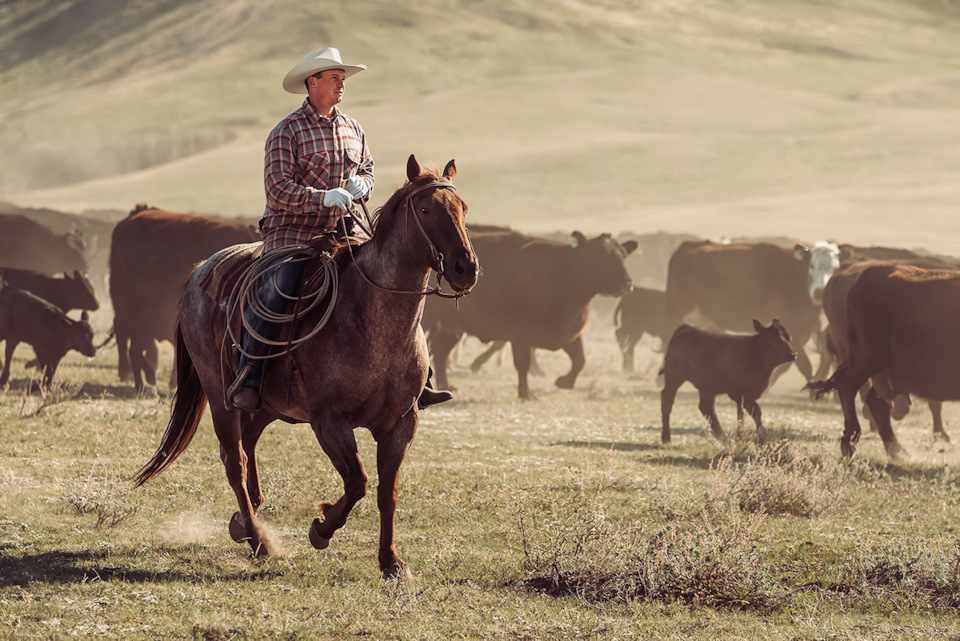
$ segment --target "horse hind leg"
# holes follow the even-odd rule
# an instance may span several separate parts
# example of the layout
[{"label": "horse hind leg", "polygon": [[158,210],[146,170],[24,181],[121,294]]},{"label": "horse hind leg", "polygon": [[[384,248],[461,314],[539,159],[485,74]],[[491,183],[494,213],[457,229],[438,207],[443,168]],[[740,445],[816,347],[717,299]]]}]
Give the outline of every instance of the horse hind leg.
[{"label": "horse hind leg", "polygon": [[272,556],[278,554],[279,549],[255,515],[255,509],[247,488],[248,464],[248,457],[242,444],[239,412],[229,411],[211,404],[211,412],[216,433],[220,442],[220,453],[228,481],[236,496],[240,510],[232,516],[229,526],[230,537],[239,542],[248,542],[256,556]]},{"label": "horse hind leg", "polygon": [[260,480],[256,450],[257,443],[264,430],[273,420],[272,416],[265,416],[263,411],[252,415],[249,420],[245,414],[241,421],[242,446],[246,457],[246,483],[247,491],[254,512],[258,511],[264,500]]}]

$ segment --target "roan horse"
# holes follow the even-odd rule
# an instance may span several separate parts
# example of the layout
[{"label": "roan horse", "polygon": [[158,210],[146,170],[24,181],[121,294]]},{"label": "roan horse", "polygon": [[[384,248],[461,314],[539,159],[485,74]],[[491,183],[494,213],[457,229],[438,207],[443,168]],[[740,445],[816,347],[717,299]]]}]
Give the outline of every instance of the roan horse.
[{"label": "roan horse", "polygon": [[[378,503],[380,514],[379,563],[383,578],[403,578],[411,574],[394,549],[394,515],[397,503],[399,469],[419,421],[417,400],[428,373],[427,347],[420,323],[429,276],[434,269],[460,294],[476,285],[480,269],[464,224],[467,207],[452,184],[457,171],[452,159],[440,174],[437,169],[424,169],[411,154],[406,167],[407,182],[388,199],[377,215],[372,240],[352,250],[353,259],[341,262],[338,299],[329,323],[281,362],[274,360],[275,371],[293,369],[287,385],[285,376],[267,377],[262,390],[263,409],[253,415],[225,408],[220,348],[226,320],[219,304],[199,287],[204,273],[225,251],[198,267],[186,285],[176,331],[177,390],[169,423],[156,454],[136,475],[137,487],[163,471],[186,449],[194,435],[208,398],[226,475],[240,505],[228,527],[233,540],[248,542],[256,555],[271,555],[279,551],[255,515],[263,501],[254,447],[266,426],[275,420],[310,423],[320,445],[344,480],[344,494],[334,503],[321,503],[321,515],[313,520],[308,537],[315,548],[324,549],[357,502],[366,495],[367,477],[359,457],[353,429],[365,425],[377,441]],[[317,309],[304,315],[300,335],[306,334],[325,310]]]}]

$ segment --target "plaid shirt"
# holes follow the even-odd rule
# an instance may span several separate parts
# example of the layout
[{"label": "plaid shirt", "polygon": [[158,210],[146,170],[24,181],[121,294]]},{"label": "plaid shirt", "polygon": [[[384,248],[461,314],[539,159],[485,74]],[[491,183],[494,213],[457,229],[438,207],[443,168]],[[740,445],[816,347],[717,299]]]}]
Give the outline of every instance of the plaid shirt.
[{"label": "plaid shirt", "polygon": [[338,218],[336,209],[322,206],[326,191],[341,186],[345,180],[355,175],[363,177],[372,192],[374,163],[365,141],[364,132],[357,121],[343,114],[335,106],[332,118],[322,117],[306,99],[302,106],[279,123],[271,132],[266,142],[264,176],[266,196],[266,207],[260,225],[266,251],[293,244],[303,244],[313,236],[335,230]]}]

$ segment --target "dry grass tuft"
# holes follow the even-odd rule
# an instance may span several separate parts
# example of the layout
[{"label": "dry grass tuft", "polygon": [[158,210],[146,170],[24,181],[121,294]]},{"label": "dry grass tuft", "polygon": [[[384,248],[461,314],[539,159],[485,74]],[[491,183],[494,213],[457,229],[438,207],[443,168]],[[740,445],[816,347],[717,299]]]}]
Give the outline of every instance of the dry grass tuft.
[{"label": "dry grass tuft", "polygon": [[768,572],[756,548],[757,531],[763,518],[761,514],[731,519],[722,529],[701,525],[664,527],[644,542],[642,525],[613,526],[605,520],[598,500],[583,503],[569,502],[541,524],[532,525],[524,506],[518,505],[518,521],[526,568],[532,576],[520,583],[525,589],[557,596],[575,596],[584,603],[646,601],[675,602],[690,606],[709,606],[740,610],[773,610],[783,603],[785,594]]},{"label": "dry grass tuft", "polygon": [[902,540],[860,553],[847,570],[847,579],[837,588],[845,592],[854,592],[873,599],[900,603],[917,610],[954,611],[960,606],[960,540],[941,540],[931,542]]},{"label": "dry grass tuft", "polygon": [[708,505],[732,504],[744,512],[809,517],[818,514],[834,503],[848,475],[847,470],[839,465],[814,463],[805,454],[794,452],[787,440],[763,446],[756,455],[739,464],[734,456],[722,456],[711,466],[714,472]]}]

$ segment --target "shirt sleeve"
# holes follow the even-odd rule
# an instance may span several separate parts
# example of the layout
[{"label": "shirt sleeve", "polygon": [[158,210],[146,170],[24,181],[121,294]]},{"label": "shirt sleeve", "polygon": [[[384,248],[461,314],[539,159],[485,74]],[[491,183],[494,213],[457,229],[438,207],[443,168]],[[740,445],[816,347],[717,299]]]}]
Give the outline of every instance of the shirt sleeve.
[{"label": "shirt sleeve", "polygon": [[357,174],[367,183],[368,191],[364,200],[369,200],[371,194],[372,194],[375,182],[374,175],[374,161],[361,129],[362,139],[361,161]]},{"label": "shirt sleeve", "polygon": [[297,180],[297,161],[294,136],[286,127],[278,127],[269,136],[266,144],[265,155],[264,178],[267,206],[268,211],[299,213],[319,212],[324,209],[323,202],[324,191],[303,184]]}]

